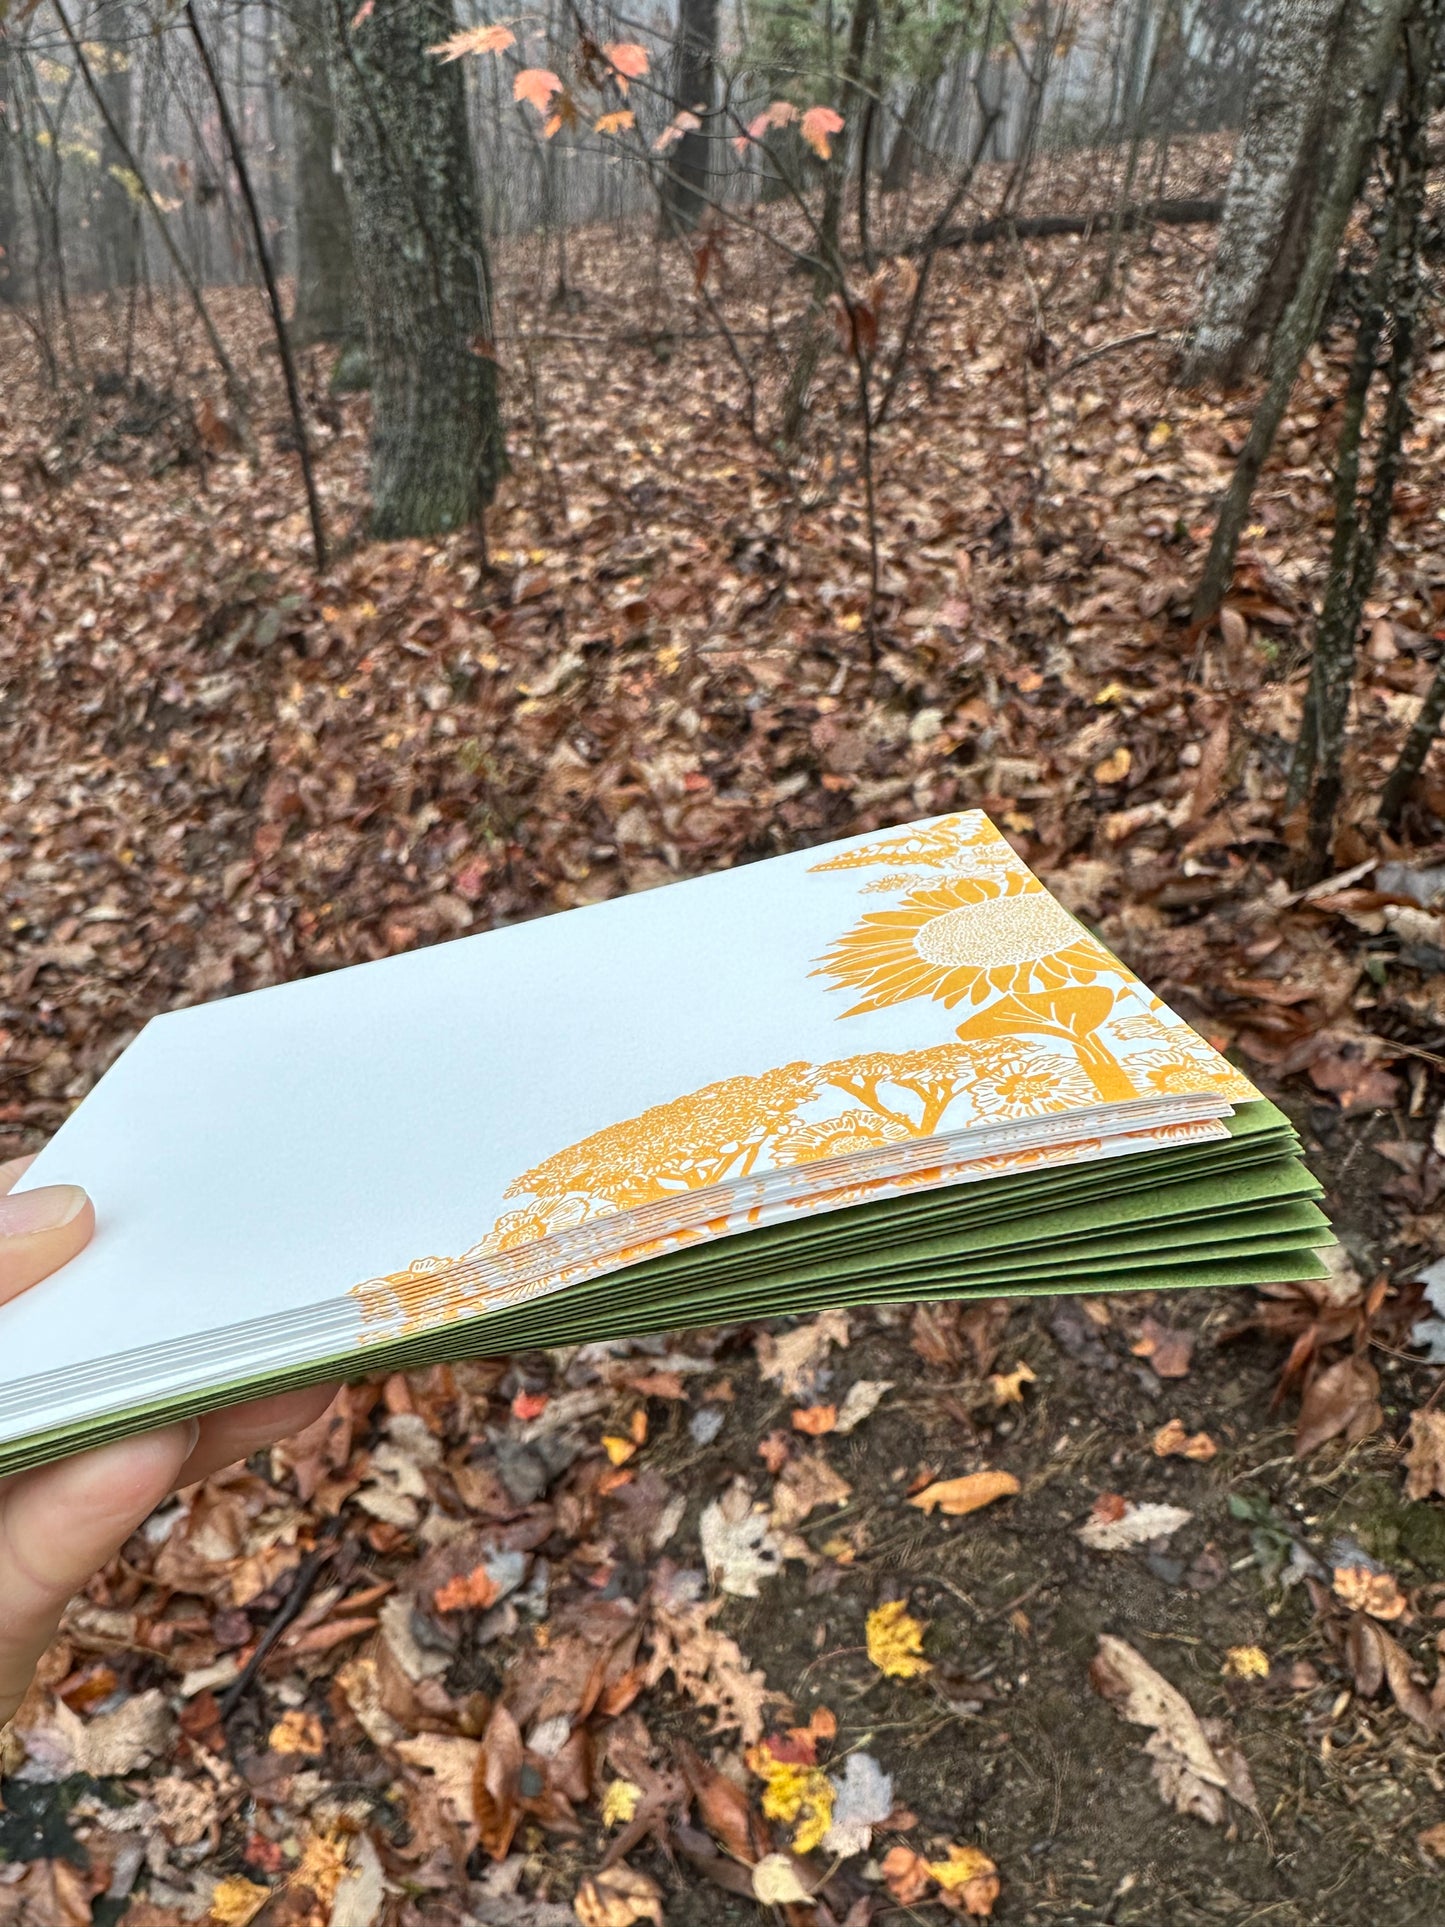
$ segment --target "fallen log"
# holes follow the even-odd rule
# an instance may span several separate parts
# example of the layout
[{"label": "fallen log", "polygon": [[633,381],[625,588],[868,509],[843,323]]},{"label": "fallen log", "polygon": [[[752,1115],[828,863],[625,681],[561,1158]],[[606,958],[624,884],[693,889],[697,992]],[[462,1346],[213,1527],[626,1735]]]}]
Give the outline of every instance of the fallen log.
[{"label": "fallen log", "polygon": [[970,225],[950,227],[910,245],[904,251],[909,254],[924,254],[936,249],[982,245],[1001,239],[1031,239],[1061,236],[1088,236],[1101,231],[1132,231],[1152,225],[1193,225],[1218,223],[1224,206],[1220,198],[1189,197],[1160,199],[1131,204],[1121,209],[1096,210],[1082,215],[1059,214],[1025,217],[1007,215],[981,220]]}]

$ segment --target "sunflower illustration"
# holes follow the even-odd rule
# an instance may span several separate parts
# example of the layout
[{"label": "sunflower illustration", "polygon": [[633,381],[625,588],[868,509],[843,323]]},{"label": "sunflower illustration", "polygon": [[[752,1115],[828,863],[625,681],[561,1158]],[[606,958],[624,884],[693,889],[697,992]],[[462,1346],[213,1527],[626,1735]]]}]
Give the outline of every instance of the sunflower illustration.
[{"label": "sunflower illustration", "polygon": [[966,999],[980,1005],[993,994],[1026,994],[1093,982],[1098,976],[1118,973],[1119,965],[1026,871],[1000,875],[958,877],[912,892],[890,910],[869,913],[823,955],[815,972],[864,995],[843,1015],[850,1016],[890,1006],[918,996],[929,996],[950,1008]]}]

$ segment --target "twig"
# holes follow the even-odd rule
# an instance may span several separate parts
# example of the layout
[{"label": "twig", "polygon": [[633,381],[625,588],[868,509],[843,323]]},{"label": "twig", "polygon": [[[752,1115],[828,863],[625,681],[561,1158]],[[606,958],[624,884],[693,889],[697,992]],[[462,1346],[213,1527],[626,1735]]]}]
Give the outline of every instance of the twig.
[{"label": "twig", "polygon": [[339,1512],[328,1522],[317,1545],[298,1567],[286,1597],[272,1618],[249,1660],[218,1703],[218,1717],[222,1724],[228,1721],[256,1679],[265,1661],[283,1634],[303,1609],[315,1587],[324,1566],[336,1551],[344,1514]]},{"label": "twig", "polygon": [[1116,351],[1159,338],[1170,331],[1159,327],[1135,332],[1096,347],[1075,358],[1060,371],[1060,378],[1066,377],[1096,360]]}]

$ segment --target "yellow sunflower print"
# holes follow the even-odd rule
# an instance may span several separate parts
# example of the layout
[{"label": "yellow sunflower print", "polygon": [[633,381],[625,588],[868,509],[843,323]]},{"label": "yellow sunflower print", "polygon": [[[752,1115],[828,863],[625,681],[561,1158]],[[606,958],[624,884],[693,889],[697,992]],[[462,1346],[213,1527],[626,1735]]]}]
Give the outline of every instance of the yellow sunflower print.
[{"label": "yellow sunflower print", "polygon": [[892,909],[868,913],[824,954],[814,975],[832,976],[836,984],[864,994],[844,1015],[853,1016],[926,995],[950,1008],[964,1000],[979,1005],[995,994],[1026,994],[1093,982],[1100,975],[1119,975],[1118,964],[1052,897],[1032,875],[1025,873],[959,877],[913,891]]}]

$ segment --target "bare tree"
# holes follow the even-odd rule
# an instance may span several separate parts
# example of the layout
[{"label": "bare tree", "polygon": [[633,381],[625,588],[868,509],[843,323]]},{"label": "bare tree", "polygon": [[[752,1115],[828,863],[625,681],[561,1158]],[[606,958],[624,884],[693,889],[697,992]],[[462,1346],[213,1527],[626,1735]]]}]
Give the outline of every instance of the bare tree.
[{"label": "bare tree", "polygon": [[356,251],[371,363],[373,402],[372,468],[373,534],[384,539],[443,533],[480,523],[505,461],[498,402],[489,269],[461,66],[441,61],[429,50],[452,26],[450,6],[438,10],[426,0],[378,0],[372,13],[330,0],[328,19],[333,84]]},{"label": "bare tree", "polygon": [[718,0],[681,0],[674,54],[673,99],[678,110],[696,115],[702,124],[685,132],[676,147],[671,167],[663,177],[663,203],[666,216],[678,229],[689,230],[696,226],[712,196],[714,130],[710,124],[715,108],[715,68],[718,34]]},{"label": "bare tree", "polygon": [[130,288],[136,279],[138,194],[129,160],[132,114],[132,68],[131,23],[126,0],[102,0],[96,12],[95,47],[91,62],[106,109],[100,132],[100,165],[93,212],[102,285],[112,288]]},{"label": "bare tree", "polygon": [[1232,383],[1248,371],[1268,345],[1299,278],[1314,229],[1320,191],[1336,143],[1349,141],[1357,111],[1359,34],[1369,26],[1369,6],[1357,0],[1279,0],[1265,12],[1257,75],[1234,156],[1214,262],[1196,328],[1181,373],[1188,384],[1214,379]]},{"label": "bare tree", "polygon": [[19,265],[20,217],[15,168],[16,119],[13,95],[15,62],[12,40],[5,20],[0,17],[0,304],[18,300],[20,287]]},{"label": "bare tree", "polygon": [[359,295],[356,283],[350,216],[339,160],[335,114],[326,51],[326,0],[294,0],[290,79],[295,155],[296,292],[292,331],[297,343],[338,342],[359,334]]}]

